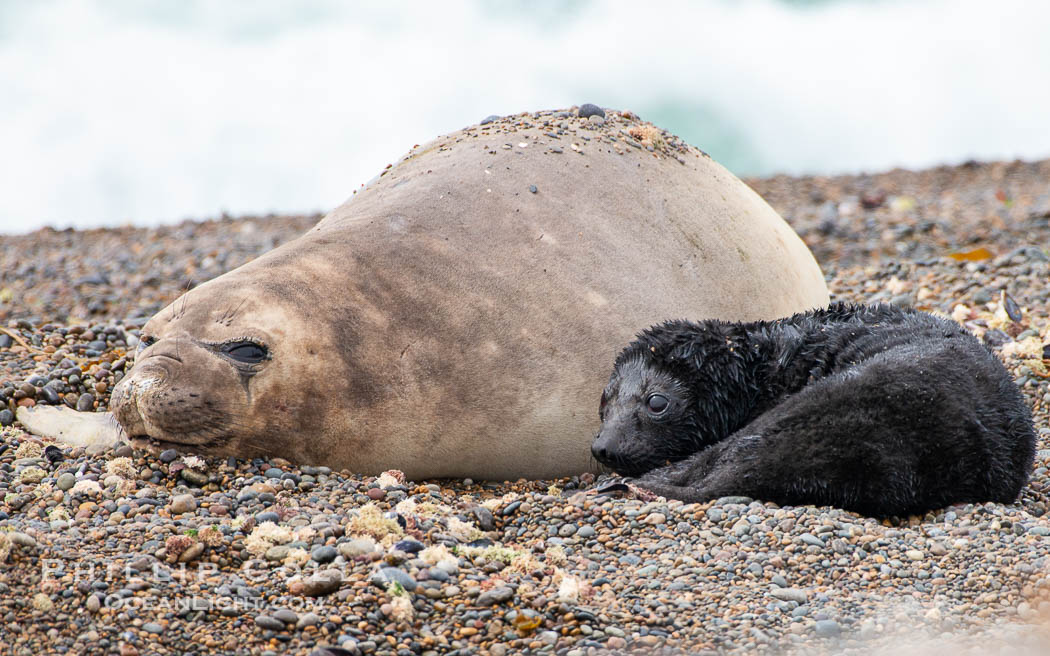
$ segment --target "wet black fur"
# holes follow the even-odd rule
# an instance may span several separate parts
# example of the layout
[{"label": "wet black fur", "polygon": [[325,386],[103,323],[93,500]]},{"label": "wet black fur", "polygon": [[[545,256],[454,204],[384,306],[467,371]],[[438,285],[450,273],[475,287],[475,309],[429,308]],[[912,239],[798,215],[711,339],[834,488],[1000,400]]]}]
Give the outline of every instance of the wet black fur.
[{"label": "wet black fur", "polygon": [[[908,515],[963,502],[1013,502],[1026,482],[1034,459],[1035,439],[1030,413],[1004,366],[983,344],[953,321],[893,306],[836,305],[771,322],[740,323],[671,321],[645,331],[618,356],[600,411],[603,423],[592,450],[599,461],[628,476],[641,476],[632,483],[661,495],[693,502],[735,494],[790,505],[831,505],[875,516]],[[646,401],[653,392],[668,397],[669,407],[658,416],[647,410]]]}]

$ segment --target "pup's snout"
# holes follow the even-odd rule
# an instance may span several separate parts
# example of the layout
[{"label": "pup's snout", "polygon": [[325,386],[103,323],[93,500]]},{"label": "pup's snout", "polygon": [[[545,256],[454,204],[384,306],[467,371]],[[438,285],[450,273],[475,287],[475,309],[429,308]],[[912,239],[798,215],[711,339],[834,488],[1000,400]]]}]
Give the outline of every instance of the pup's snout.
[{"label": "pup's snout", "polygon": [[616,458],[616,455],[613,446],[613,439],[609,436],[599,432],[592,443],[591,450],[593,457],[603,464],[611,466]]}]

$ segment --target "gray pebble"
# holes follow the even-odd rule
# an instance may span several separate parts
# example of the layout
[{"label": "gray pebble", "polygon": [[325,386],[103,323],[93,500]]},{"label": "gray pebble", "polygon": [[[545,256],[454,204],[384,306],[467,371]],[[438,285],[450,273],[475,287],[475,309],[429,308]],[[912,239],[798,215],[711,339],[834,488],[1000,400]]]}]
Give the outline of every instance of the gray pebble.
[{"label": "gray pebble", "polygon": [[581,118],[587,118],[593,116],[598,116],[604,119],[606,115],[604,110],[600,107],[591,103],[585,103],[579,107],[578,114]]},{"label": "gray pebble", "polygon": [[816,622],[815,629],[816,634],[823,637],[833,637],[838,635],[841,629],[838,623],[833,620],[821,620]]},{"label": "gray pebble", "polygon": [[490,606],[510,600],[514,595],[514,590],[508,587],[502,586],[481,593],[476,600],[477,606]]},{"label": "gray pebble", "polygon": [[285,624],[278,619],[267,615],[257,615],[254,620],[256,625],[264,629],[276,631],[280,631],[285,629]]},{"label": "gray pebble", "polygon": [[322,564],[326,564],[334,560],[338,554],[336,548],[329,546],[319,546],[311,551],[311,559]]},{"label": "gray pebble", "polygon": [[319,624],[324,620],[320,616],[312,612],[308,612],[301,617],[296,624],[296,628],[299,629]]},{"label": "gray pebble", "polygon": [[341,586],[342,580],[342,574],[339,570],[327,569],[316,573],[307,578],[304,582],[303,589],[304,594],[311,596],[321,596],[329,594],[336,591]]},{"label": "gray pebble", "polygon": [[76,480],[74,474],[68,472],[64,472],[57,478],[56,485],[61,491],[69,491],[75,484]]},{"label": "gray pebble", "polygon": [[177,457],[177,452],[173,449],[168,449],[163,451],[159,454],[158,459],[162,462],[166,463],[170,463],[174,461]]},{"label": "gray pebble", "polygon": [[286,624],[295,624],[299,619],[298,615],[295,612],[288,609],[280,609],[272,613],[272,617]]},{"label": "gray pebble", "polygon": [[392,583],[398,583],[407,591],[412,592],[416,590],[418,584],[412,576],[403,570],[393,567],[382,567],[376,572],[372,576],[371,582],[378,587],[385,588]]},{"label": "gray pebble", "polygon": [[148,622],[143,624],[141,628],[145,631],[149,633],[158,634],[163,633],[164,629],[161,625],[153,622]]},{"label": "gray pebble", "polygon": [[82,393],[79,397],[76,403],[76,410],[83,412],[93,411],[95,399],[93,394],[89,393]]}]

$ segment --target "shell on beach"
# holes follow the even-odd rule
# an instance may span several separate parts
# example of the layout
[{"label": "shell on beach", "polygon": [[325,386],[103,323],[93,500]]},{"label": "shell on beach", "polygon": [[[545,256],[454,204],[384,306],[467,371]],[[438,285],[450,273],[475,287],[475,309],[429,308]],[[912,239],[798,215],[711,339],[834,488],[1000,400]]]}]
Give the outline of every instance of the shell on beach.
[{"label": "shell on beach", "polygon": [[[597,427],[596,404],[615,354],[640,329],[669,318],[770,319],[826,304],[829,296],[820,270],[804,243],[757,194],[699,150],[627,112],[582,118],[564,111],[509,116],[447,135],[417,148],[299,238],[193,290],[156,315],[145,328],[163,340],[182,340],[183,356],[193,359],[192,343],[261,332],[271,341],[273,358],[251,381],[250,399],[227,403],[234,429],[223,435],[221,453],[265,453],[364,472],[399,468],[411,477],[464,476],[492,479],[562,475],[593,468],[587,445]],[[117,414],[129,432],[178,443],[178,435],[130,408],[141,394],[114,392]],[[135,390],[151,353],[148,349],[123,384],[124,390]],[[149,388],[164,391],[153,371]],[[190,444],[208,451],[203,438]]]}]

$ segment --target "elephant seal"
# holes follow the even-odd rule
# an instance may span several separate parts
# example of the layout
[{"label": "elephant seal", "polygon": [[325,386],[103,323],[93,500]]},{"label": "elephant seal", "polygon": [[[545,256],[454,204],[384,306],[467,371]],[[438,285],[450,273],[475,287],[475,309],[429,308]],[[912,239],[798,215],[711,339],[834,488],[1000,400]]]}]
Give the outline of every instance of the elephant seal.
[{"label": "elephant seal", "polygon": [[1032,468],[1036,439],[1029,410],[1006,368],[983,344],[954,321],[890,306],[836,305],[777,321],[745,323],[672,321],[647,330],[621,353],[599,406],[603,423],[592,446],[595,458],[623,473],[640,477],[631,484],[659,495],[694,503],[724,496],[742,495],[788,505],[831,505],[878,517],[921,513],[955,503],[1016,500]]},{"label": "elephant seal", "polygon": [[110,406],[133,444],[155,449],[176,447],[211,454],[278,457],[372,474],[393,467],[412,477],[468,477],[499,480],[567,475],[594,468],[587,446],[597,426],[591,407],[606,378],[605,365],[637,327],[671,314],[743,319],[771,318],[828,303],[823,275],[807,248],[782,219],[748,187],[700,151],[628,113],[609,113],[602,122],[560,112],[513,115],[461,130],[416,148],[299,238],[186,293],[148,321],[134,367],[114,390]]}]

